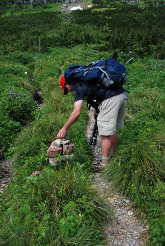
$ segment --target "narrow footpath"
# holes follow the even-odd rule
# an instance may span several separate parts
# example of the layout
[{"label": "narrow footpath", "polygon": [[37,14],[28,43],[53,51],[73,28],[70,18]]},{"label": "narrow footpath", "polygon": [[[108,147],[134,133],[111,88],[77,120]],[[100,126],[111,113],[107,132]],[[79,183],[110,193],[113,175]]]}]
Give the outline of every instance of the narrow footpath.
[{"label": "narrow footpath", "polygon": [[[102,172],[94,173],[93,178],[93,186],[96,190],[98,194],[108,205],[113,214],[111,220],[106,224],[104,229],[105,231],[105,235],[107,243],[107,246],[145,246],[148,240],[147,224],[146,225],[140,221],[135,210],[132,205],[131,201],[126,198],[121,194],[115,191],[115,189],[111,183],[107,181]],[[87,130],[87,137],[91,136],[91,132],[93,128],[94,122],[94,118],[93,116],[94,110],[91,109],[89,113],[89,122]],[[96,146],[93,150],[94,158],[96,159],[100,156],[101,150],[100,141],[98,137],[98,142]]]},{"label": "narrow footpath", "polygon": [[4,160],[0,161],[0,193],[2,193],[3,192],[5,188],[7,188],[10,182],[12,169],[11,166],[11,161],[7,160]]}]

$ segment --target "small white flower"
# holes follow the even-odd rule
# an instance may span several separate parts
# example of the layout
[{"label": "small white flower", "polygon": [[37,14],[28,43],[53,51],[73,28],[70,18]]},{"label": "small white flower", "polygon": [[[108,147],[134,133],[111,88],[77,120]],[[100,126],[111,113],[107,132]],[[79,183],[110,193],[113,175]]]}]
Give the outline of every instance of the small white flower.
[{"label": "small white flower", "polygon": [[25,74],[27,74],[27,71],[25,71]]}]

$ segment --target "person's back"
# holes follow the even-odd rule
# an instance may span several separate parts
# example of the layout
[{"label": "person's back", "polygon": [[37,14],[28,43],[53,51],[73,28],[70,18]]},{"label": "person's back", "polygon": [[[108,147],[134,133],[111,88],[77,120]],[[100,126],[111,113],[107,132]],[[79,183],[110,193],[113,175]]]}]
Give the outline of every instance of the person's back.
[{"label": "person's back", "polygon": [[75,101],[87,99],[85,100],[90,101],[94,100],[97,102],[98,106],[102,101],[114,96],[118,95],[126,91],[125,90],[124,88],[121,88],[117,90],[108,89],[100,85],[101,84],[87,83],[78,82],[74,84],[73,85],[73,92],[75,97]]}]

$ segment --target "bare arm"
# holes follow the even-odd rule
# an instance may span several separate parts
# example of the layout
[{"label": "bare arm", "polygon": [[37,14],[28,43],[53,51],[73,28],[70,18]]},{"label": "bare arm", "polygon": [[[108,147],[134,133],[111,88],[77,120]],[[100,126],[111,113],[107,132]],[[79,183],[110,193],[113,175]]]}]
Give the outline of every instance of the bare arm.
[{"label": "bare arm", "polygon": [[56,137],[59,138],[64,138],[66,134],[67,131],[73,123],[77,120],[80,115],[81,110],[83,102],[83,100],[80,100],[74,103],[74,108],[69,118],[62,128],[61,128]]}]

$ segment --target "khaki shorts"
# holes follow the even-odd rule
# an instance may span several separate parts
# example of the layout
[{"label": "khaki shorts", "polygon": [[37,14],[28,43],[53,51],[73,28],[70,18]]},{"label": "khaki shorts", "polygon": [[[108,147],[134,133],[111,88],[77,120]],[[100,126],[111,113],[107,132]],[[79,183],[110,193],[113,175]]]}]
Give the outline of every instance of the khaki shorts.
[{"label": "khaki shorts", "polygon": [[126,94],[124,93],[117,95],[107,99],[102,102],[99,106],[99,110],[100,110],[97,120],[98,129],[99,135],[105,136],[109,136],[115,134],[117,130],[117,129],[125,127],[124,126],[125,109],[126,107],[127,101],[128,99]]}]

